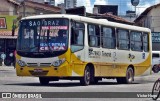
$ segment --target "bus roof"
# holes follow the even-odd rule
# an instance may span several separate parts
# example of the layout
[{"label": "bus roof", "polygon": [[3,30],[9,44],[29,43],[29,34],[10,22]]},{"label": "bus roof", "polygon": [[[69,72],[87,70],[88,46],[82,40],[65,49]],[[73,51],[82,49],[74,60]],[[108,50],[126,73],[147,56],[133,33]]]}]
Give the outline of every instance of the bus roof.
[{"label": "bus roof", "polygon": [[125,24],[114,22],[109,21],[106,19],[98,19],[92,18],[81,16],[75,15],[61,14],[47,14],[43,15],[38,15],[26,17],[22,18],[22,20],[29,19],[34,19],[49,18],[65,18],[72,19],[78,21],[86,22],[91,23],[104,25],[108,26],[121,28],[134,30],[139,31],[150,32],[150,29],[142,27],[140,27],[132,25]]},{"label": "bus roof", "polygon": [[152,53],[159,53],[160,55],[160,51],[152,51]]}]

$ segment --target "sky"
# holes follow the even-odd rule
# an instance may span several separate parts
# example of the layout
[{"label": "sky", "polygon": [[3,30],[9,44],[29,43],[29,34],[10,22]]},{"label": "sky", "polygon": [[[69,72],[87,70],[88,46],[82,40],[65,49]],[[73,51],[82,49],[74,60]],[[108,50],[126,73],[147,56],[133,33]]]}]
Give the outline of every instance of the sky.
[{"label": "sky", "polygon": [[[132,0],[77,0],[77,6],[84,6],[86,7],[86,11],[92,13],[93,11],[94,4],[101,5],[118,5],[118,11],[119,15],[125,15],[127,10],[130,10],[135,11],[135,6],[132,6],[131,1]],[[136,14],[139,15],[147,8],[158,3],[160,3],[160,0],[139,0],[139,3],[137,7],[136,5]],[[64,0],[55,0],[55,3],[58,4],[64,2]]]}]

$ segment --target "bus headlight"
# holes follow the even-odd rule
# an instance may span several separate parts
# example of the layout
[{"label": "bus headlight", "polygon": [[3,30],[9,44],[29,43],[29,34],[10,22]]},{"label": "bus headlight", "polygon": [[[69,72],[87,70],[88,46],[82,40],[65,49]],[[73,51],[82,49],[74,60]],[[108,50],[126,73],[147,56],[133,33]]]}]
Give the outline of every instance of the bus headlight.
[{"label": "bus headlight", "polygon": [[65,58],[61,59],[58,60],[53,62],[52,65],[55,67],[57,67],[61,65],[61,64],[65,62]]},{"label": "bus headlight", "polygon": [[26,66],[25,62],[21,60],[18,60],[17,63],[22,67]]}]

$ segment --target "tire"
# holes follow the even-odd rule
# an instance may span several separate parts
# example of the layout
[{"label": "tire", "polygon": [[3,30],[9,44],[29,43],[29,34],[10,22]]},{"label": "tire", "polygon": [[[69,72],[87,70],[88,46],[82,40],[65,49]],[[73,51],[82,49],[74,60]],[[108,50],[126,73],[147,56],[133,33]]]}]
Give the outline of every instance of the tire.
[{"label": "tire", "polygon": [[48,85],[49,83],[49,79],[45,77],[39,77],[40,84],[43,85]]},{"label": "tire", "polygon": [[91,80],[91,75],[90,68],[87,66],[84,71],[84,75],[80,80],[81,85],[86,86],[90,84]]},{"label": "tire", "polygon": [[134,79],[134,72],[132,68],[130,67],[127,69],[125,81],[128,85],[129,84],[133,83]]},{"label": "tire", "polygon": [[157,80],[154,84],[152,90],[152,98],[153,100],[157,100],[160,94],[160,80]]},{"label": "tire", "polygon": [[4,61],[5,66],[6,65],[7,66],[11,66],[11,60],[7,59]]},{"label": "tire", "polygon": [[132,68],[130,67],[129,67],[126,72],[126,77],[119,77],[115,79],[117,79],[117,83],[122,84],[129,84],[133,83],[134,79],[134,72]]},{"label": "tire", "polygon": [[159,67],[156,65],[154,65],[152,69],[152,70],[154,73],[158,73],[159,71]]},{"label": "tire", "polygon": [[94,68],[90,68],[91,77],[90,82],[90,84],[97,84],[99,80],[99,78],[97,77],[95,77],[94,70]]}]

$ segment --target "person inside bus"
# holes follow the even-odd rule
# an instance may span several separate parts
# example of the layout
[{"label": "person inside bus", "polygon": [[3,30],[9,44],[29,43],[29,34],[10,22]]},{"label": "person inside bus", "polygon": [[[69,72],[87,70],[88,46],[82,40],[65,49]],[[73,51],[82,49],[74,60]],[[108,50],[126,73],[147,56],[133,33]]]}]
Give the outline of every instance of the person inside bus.
[{"label": "person inside bus", "polygon": [[83,44],[85,44],[83,42],[84,38],[83,31],[81,30],[76,30],[73,28],[70,30],[72,31],[71,38],[71,46],[72,44],[71,49],[73,52],[79,50],[83,48]]},{"label": "person inside bus", "polygon": [[90,44],[91,48],[93,46],[98,46],[97,39],[97,37],[91,36],[90,37]]}]

